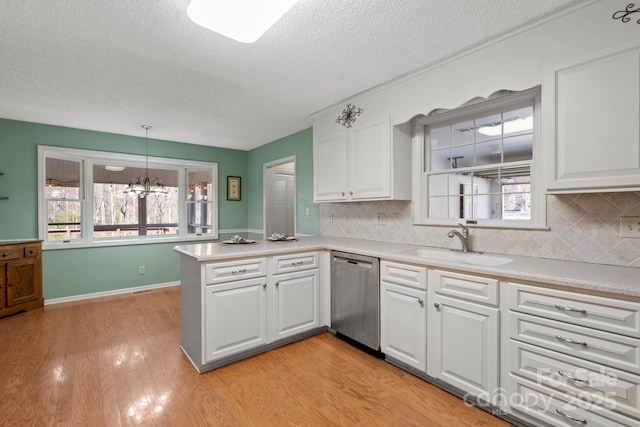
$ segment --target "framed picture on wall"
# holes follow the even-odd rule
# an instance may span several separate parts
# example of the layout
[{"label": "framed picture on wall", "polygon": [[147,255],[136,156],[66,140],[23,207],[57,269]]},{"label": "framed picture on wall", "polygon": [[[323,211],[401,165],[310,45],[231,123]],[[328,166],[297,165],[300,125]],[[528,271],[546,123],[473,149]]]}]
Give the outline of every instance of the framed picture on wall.
[{"label": "framed picture on wall", "polygon": [[241,201],[241,177],[235,176],[227,176],[227,201]]}]

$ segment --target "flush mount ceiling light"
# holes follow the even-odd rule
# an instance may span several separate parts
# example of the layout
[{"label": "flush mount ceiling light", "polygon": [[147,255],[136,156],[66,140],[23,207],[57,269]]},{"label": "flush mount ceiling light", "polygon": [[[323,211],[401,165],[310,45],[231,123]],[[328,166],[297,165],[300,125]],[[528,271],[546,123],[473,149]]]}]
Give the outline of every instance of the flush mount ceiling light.
[{"label": "flush mount ceiling light", "polygon": [[124,191],[126,193],[133,193],[142,198],[150,194],[166,194],[169,192],[157,177],[152,179],[149,178],[148,167],[148,130],[152,127],[148,125],[142,125],[142,128],[145,129],[145,176],[143,177],[139,176],[131,179],[129,184]]},{"label": "flush mount ceiling light", "polygon": [[125,168],[124,166],[120,166],[106,165],[105,168],[105,170],[117,172],[123,171]]},{"label": "flush mount ceiling light", "polygon": [[187,8],[187,14],[194,23],[230,38],[245,43],[252,43],[256,41],[290,9],[299,0],[191,0]]}]

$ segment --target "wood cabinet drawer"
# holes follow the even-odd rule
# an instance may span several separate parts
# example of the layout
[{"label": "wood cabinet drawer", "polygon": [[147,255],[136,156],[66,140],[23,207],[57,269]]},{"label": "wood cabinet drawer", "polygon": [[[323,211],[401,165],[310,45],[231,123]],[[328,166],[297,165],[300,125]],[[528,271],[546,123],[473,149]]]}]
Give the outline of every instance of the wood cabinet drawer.
[{"label": "wood cabinet drawer", "polygon": [[638,374],[640,374],[640,340],[606,332],[513,312],[509,312],[510,338],[592,361]]},{"label": "wood cabinet drawer", "polygon": [[435,289],[436,294],[446,295],[457,298],[461,298],[494,306],[498,305],[498,280],[479,276],[451,272],[439,270],[429,270],[429,285]]},{"label": "wood cabinet drawer", "polygon": [[555,352],[516,341],[510,339],[511,372],[524,377],[537,383],[582,399],[592,404],[604,407],[631,417],[640,418],[640,376]]},{"label": "wood cabinet drawer", "polygon": [[571,323],[640,338],[640,303],[626,300],[592,295],[515,283],[508,283],[509,309],[517,311],[527,313]]},{"label": "wood cabinet drawer", "polygon": [[380,278],[385,281],[425,290],[427,289],[427,269],[422,267],[385,261],[381,261],[380,266]]},{"label": "wood cabinet drawer", "polygon": [[300,253],[276,256],[273,257],[273,274],[287,273],[290,272],[304,270],[318,267],[319,263],[319,256],[317,252],[310,253]]},{"label": "wood cabinet drawer", "polygon": [[248,259],[228,262],[208,264],[204,265],[205,271],[205,278],[206,284],[212,284],[238,280],[266,276],[267,269],[266,266],[266,258],[258,258],[254,259]]},{"label": "wood cabinet drawer", "polygon": [[638,427],[638,421],[588,403],[581,401],[528,380],[516,377],[511,374],[509,380],[509,386],[512,394],[508,397],[512,408],[555,427],[574,427],[578,425],[593,427]]},{"label": "wood cabinet drawer", "polygon": [[27,258],[36,257],[40,255],[41,249],[40,250],[40,243],[36,244],[24,245],[24,257],[29,257]]},{"label": "wood cabinet drawer", "polygon": [[24,246],[14,245],[12,246],[0,246],[0,262],[6,260],[10,260],[22,258],[24,257]]}]

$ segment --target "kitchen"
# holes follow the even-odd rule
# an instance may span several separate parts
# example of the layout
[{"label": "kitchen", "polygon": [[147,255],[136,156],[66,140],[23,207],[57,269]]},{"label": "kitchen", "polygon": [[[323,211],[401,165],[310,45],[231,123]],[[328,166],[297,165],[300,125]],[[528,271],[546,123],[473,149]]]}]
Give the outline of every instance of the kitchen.
[{"label": "kitchen", "polygon": [[[625,24],[611,18],[615,11],[627,7],[626,3],[616,8],[605,2],[587,2],[572,11],[531,30],[539,32],[531,40],[521,33],[449,61],[447,66],[436,67],[421,74],[427,82],[414,83],[415,78],[392,83],[393,89],[380,90],[353,98],[350,102],[365,110],[353,126],[363,123],[377,112],[384,112],[381,106],[389,102],[393,125],[405,123],[417,114],[428,114],[432,109],[457,107],[477,96],[486,97],[501,89],[524,90],[542,83],[541,54],[550,65],[565,62],[567,49],[576,58],[633,40],[637,35],[635,20]],[[199,146],[189,146],[191,158],[226,159],[219,162],[220,225],[230,238],[238,230],[247,230],[250,238],[262,229],[262,163],[296,154],[298,188],[297,233],[340,236],[445,248],[456,247],[458,243],[446,236],[450,228],[413,225],[416,212],[415,202],[399,200],[314,204],[312,139],[322,136],[322,129],[327,128],[345,108],[346,102],[337,104],[314,117],[314,129],[295,133],[266,146],[246,152]],[[632,191],[615,192],[562,193],[546,196],[546,224],[550,230],[530,229],[503,230],[492,228],[471,228],[472,249],[510,256],[532,255],[537,258],[547,258],[596,264],[637,267],[638,251],[637,240],[618,236],[619,217],[638,216],[638,194]],[[171,243],[159,243],[155,245],[83,249],[47,250],[43,255],[44,290],[47,301],[116,290],[127,284],[132,288],[178,282],[179,265]],[[11,191],[9,200],[0,202],[3,239],[21,239],[37,237],[37,202],[33,196],[37,174],[35,146],[41,144],[103,150],[108,149],[134,154],[130,145],[140,146],[137,138],[8,120],[2,120],[1,140],[4,152],[9,154],[1,164],[4,175],[0,179],[10,188],[24,188],[26,191]],[[493,73],[483,72],[476,57],[488,54],[500,56],[500,52],[508,52],[511,72],[501,75],[499,84],[489,78]],[[229,175],[243,176],[243,196],[239,202],[225,202],[226,182],[222,178]],[[169,142],[152,140],[155,153],[177,153],[181,150]],[[398,92],[403,100],[397,105],[387,98],[391,90]],[[457,86],[441,85],[443,76],[454,76]],[[462,70],[474,69],[476,79],[466,79]],[[416,87],[430,96],[428,102],[416,95]],[[138,266],[146,264],[148,274],[138,275]],[[606,33],[592,32],[591,28],[604,26]],[[568,28],[575,32],[570,38],[565,35]],[[151,269],[148,259],[156,260]]]}]

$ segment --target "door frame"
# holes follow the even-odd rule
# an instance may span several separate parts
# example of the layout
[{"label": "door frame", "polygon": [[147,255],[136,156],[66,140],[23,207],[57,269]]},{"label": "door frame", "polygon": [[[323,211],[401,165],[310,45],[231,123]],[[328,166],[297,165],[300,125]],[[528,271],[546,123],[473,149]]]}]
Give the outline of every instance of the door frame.
[{"label": "door frame", "polygon": [[263,164],[263,238],[267,238],[267,191],[269,190],[269,186],[272,182],[271,178],[273,168],[280,165],[290,163],[294,163],[294,181],[296,190],[294,193],[293,213],[294,221],[294,237],[297,232],[297,168],[296,155],[286,157],[264,163]]}]

